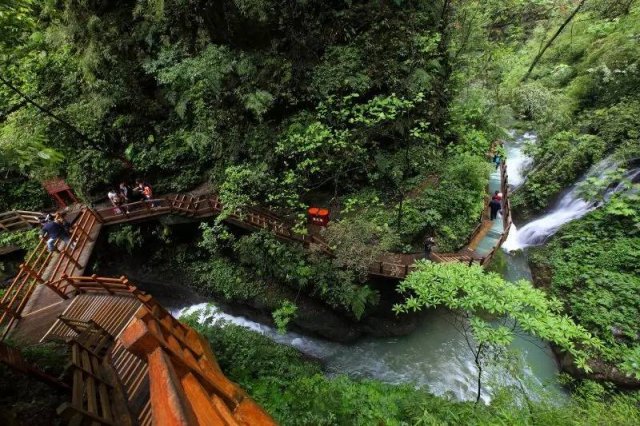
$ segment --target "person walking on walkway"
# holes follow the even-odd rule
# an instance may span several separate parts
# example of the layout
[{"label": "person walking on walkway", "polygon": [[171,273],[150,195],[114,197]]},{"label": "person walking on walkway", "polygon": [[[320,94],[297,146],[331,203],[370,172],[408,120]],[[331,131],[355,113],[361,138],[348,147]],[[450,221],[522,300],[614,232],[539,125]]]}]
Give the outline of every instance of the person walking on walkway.
[{"label": "person walking on walkway", "polygon": [[490,219],[493,221],[497,216],[498,211],[500,211],[502,206],[500,201],[494,198],[490,201],[489,205],[490,211]]},{"label": "person walking on walkway", "polygon": [[108,193],[108,197],[112,204],[114,208],[114,212],[117,216],[118,215],[122,214],[123,212],[122,206],[125,204],[125,200],[119,192],[114,188],[112,188]]},{"label": "person walking on walkway", "polygon": [[435,240],[432,236],[427,236],[423,242],[424,246],[425,259],[430,259],[431,252],[433,247],[435,244]]},{"label": "person walking on walkway", "polygon": [[500,166],[501,161],[501,157],[499,153],[495,153],[497,154],[494,154],[492,161],[495,165],[495,166],[497,170]]},{"label": "person walking on walkway", "polygon": [[145,201],[150,202],[152,207],[157,207],[156,202],[153,201],[153,191],[151,185],[150,185],[142,180],[137,178],[136,183],[136,189],[139,193],[143,195]]},{"label": "person walking on walkway", "polygon": [[119,191],[120,195],[124,198],[125,203],[128,203],[133,201],[133,191],[131,187],[125,182],[124,181],[119,184]]},{"label": "person walking on walkway", "polygon": [[70,241],[70,235],[63,223],[54,220],[45,223],[40,231],[40,235],[47,238],[47,248],[49,252],[56,251],[56,246],[55,244],[58,239],[62,240],[67,246]]}]

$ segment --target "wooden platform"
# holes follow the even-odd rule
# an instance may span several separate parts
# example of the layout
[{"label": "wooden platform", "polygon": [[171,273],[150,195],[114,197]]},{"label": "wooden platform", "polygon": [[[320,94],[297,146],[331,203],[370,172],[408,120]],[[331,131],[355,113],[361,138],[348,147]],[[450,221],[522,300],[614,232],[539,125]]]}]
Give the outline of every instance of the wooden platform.
[{"label": "wooden platform", "polygon": [[32,312],[23,316],[17,324],[11,334],[12,340],[26,344],[38,343],[45,335],[47,331],[51,326],[63,312],[70,303],[70,300],[61,300],[56,296],[57,301],[48,305],[41,309],[32,311]]}]

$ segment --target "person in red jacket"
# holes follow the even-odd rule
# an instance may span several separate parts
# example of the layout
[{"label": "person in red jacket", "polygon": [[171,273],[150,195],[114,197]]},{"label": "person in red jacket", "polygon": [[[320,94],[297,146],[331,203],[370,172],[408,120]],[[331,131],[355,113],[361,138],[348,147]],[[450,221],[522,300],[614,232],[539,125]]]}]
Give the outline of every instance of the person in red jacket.
[{"label": "person in red jacket", "polygon": [[153,191],[152,187],[141,179],[137,179],[136,182],[136,191],[140,193],[144,198],[147,201],[152,203],[152,207],[157,207],[156,203],[153,201]]}]

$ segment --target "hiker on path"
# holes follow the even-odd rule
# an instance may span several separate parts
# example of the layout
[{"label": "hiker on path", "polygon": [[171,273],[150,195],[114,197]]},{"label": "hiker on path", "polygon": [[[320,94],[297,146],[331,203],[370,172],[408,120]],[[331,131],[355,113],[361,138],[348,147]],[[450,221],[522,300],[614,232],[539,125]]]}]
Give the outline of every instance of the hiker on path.
[{"label": "hiker on path", "polygon": [[492,200],[502,201],[502,193],[496,190],[493,196],[492,195]]},{"label": "hiker on path", "polygon": [[[151,201],[153,200],[153,191],[151,185],[150,185],[142,180],[137,178],[136,183],[136,187],[135,191],[136,191],[143,195],[144,199],[147,201]],[[156,203],[152,202],[152,207],[156,207]]]},{"label": "hiker on path", "polygon": [[119,192],[121,196],[122,197],[123,197],[125,202],[128,203],[134,201],[133,198],[134,196],[132,188],[125,182],[121,182],[119,185]]},{"label": "hiker on path", "polygon": [[425,258],[429,260],[431,253],[432,249],[435,244],[435,240],[433,237],[429,236],[427,237],[426,237],[423,244],[424,244],[424,248]]},{"label": "hiker on path", "polygon": [[62,225],[67,232],[68,233],[70,233],[71,225],[72,224],[66,221],[61,213],[56,213],[53,219],[53,221],[54,221],[60,225]]},{"label": "hiker on path", "polygon": [[492,199],[489,204],[490,212],[490,219],[493,221],[497,216],[498,211],[500,211],[502,207],[501,202],[496,199]]},{"label": "hiker on path", "polygon": [[495,153],[492,162],[495,163],[496,169],[499,168],[501,161],[501,157],[499,153]]},{"label": "hiker on path", "polygon": [[123,209],[122,208],[125,203],[125,200],[118,191],[114,188],[112,188],[108,193],[108,197],[114,207],[114,212],[119,215],[123,213]]},{"label": "hiker on path", "polygon": [[[58,239],[62,240],[66,244],[64,245],[69,245],[70,240],[70,236],[69,231],[65,228],[64,223],[60,223],[55,220],[47,222],[43,224],[40,235],[47,238],[47,248],[49,252],[56,251],[56,246],[55,244]],[[74,244],[71,244],[71,248],[73,248]]]}]

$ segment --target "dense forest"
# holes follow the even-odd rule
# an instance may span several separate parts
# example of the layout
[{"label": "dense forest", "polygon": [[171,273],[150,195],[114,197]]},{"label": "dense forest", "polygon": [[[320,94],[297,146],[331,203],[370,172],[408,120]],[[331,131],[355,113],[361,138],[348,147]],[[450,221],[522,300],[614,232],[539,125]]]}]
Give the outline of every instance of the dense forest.
[{"label": "dense forest", "polygon": [[[366,375],[328,374],[322,362],[238,325],[200,320],[196,313],[183,318],[210,340],[225,374],[240,385],[281,424],[640,424],[640,207],[638,191],[640,157],[640,3],[633,0],[376,0],[218,0],[0,0],[0,212],[15,210],[51,211],[55,208],[41,184],[49,179],[62,176],[85,206],[108,206],[107,194],[122,182],[149,181],[156,195],[207,191],[216,193],[224,205],[220,216],[202,221],[163,221],[117,225],[103,232],[91,260],[90,273],[136,278],[177,301],[186,292],[278,329],[349,344],[368,336],[394,337],[422,332],[418,325],[440,309],[449,311],[469,350],[474,373],[467,401],[417,385],[416,377],[393,382]],[[483,216],[497,157],[510,165],[507,142],[526,132],[536,135],[522,146],[524,183],[512,189],[509,202],[518,228],[553,211],[569,195],[580,202],[585,214],[573,216],[530,247],[497,254],[487,271],[477,264],[421,262],[400,282],[369,275],[370,266],[380,258],[423,253],[425,237],[433,238],[436,253],[464,251]],[[0,365],[0,419],[10,424],[50,424],[50,418],[29,418],[29,409],[48,414],[60,402],[40,384],[29,382]],[[332,254],[284,241],[267,231],[247,232],[225,220],[258,208],[280,217],[301,235],[319,231]],[[557,356],[559,394],[529,379],[512,343],[522,334],[533,336]],[[26,357],[61,376],[60,347],[25,347]],[[0,245],[34,249],[38,231],[0,233]],[[306,212],[311,205],[331,210],[330,224],[320,231],[308,230]],[[531,275],[510,279],[508,271],[514,256],[523,259]],[[0,279],[10,278],[18,262],[0,258]],[[509,383],[490,383],[494,369],[507,370]]]}]

